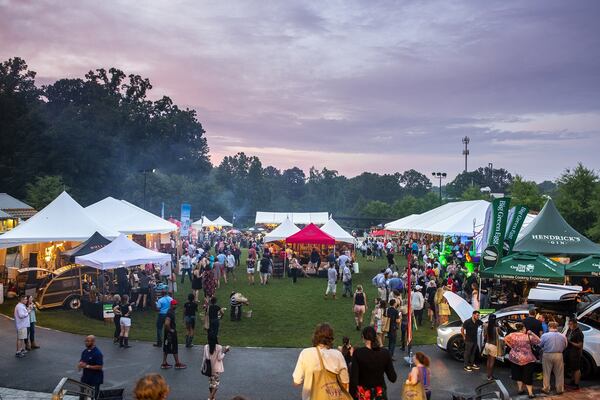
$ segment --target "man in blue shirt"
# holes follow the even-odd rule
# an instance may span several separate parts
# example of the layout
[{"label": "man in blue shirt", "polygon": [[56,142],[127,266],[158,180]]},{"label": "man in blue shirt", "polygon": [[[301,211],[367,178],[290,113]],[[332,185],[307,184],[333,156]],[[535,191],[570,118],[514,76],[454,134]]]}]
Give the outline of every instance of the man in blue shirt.
[{"label": "man in blue shirt", "polygon": [[81,382],[91,386],[95,388],[94,398],[97,398],[99,394],[99,388],[103,381],[103,356],[99,349],[95,345],[95,338],[92,334],[85,338],[85,343],[86,349],[82,352],[78,367],[79,371],[83,370]]},{"label": "man in blue shirt", "polygon": [[568,344],[566,336],[558,332],[558,324],[553,321],[548,323],[549,332],[545,333],[541,336],[540,346],[543,351],[542,359],[543,373],[543,387],[542,391],[546,394],[550,394],[550,387],[551,375],[554,371],[556,390],[557,394],[562,394],[564,391],[564,371],[563,352],[566,348]]},{"label": "man in blue shirt", "polygon": [[156,347],[162,347],[163,344],[162,339],[162,332],[167,314],[171,306],[172,297],[163,291],[162,293],[163,295],[156,303],[156,308],[159,313],[157,318],[156,325],[156,332],[157,342],[153,345]]}]

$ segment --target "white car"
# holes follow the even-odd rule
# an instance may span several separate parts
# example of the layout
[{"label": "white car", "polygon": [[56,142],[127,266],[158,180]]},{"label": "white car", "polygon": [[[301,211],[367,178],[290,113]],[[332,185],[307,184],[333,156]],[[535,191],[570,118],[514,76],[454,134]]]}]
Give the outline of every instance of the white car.
[{"label": "white car", "polygon": [[[594,376],[600,366],[600,300],[596,299],[592,302],[580,303],[578,308],[576,298],[572,295],[573,289],[567,289],[563,286],[555,285],[543,285],[539,284],[538,289],[531,289],[529,300],[539,312],[553,315],[561,328],[566,332],[568,318],[577,310],[577,318],[584,337],[582,375],[585,379]],[[463,361],[464,341],[461,335],[462,322],[472,317],[473,307],[459,296],[451,292],[446,292],[444,296],[461,320],[452,321],[437,328],[437,346],[441,349],[448,352],[452,358],[458,361]],[[505,308],[495,312],[501,332],[498,359],[503,360],[506,355],[503,340],[504,336],[515,329],[514,327],[517,322],[521,322],[527,317],[530,305],[525,304]],[[483,332],[480,327],[479,345],[482,349]],[[487,319],[487,315],[480,319],[485,323]]]}]

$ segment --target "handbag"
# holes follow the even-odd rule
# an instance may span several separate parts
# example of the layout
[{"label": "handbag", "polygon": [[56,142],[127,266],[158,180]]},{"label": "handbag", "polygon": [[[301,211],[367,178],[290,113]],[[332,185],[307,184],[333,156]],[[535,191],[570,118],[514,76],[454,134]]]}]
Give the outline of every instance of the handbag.
[{"label": "handbag", "polygon": [[318,355],[321,369],[313,372],[313,378],[310,396],[311,400],[352,400],[351,396],[341,385],[338,374],[332,372],[325,369],[321,354],[319,348],[315,347],[316,351]]},{"label": "handbag", "polygon": [[209,377],[212,376],[212,366],[210,358],[206,356],[206,349],[205,347],[204,353],[204,357],[205,357],[201,370],[201,374]]},{"label": "handbag", "polygon": [[423,384],[420,382],[415,384],[405,383],[402,390],[402,400],[427,400],[425,390]]},{"label": "handbag", "polygon": [[531,350],[536,359],[540,359],[542,354],[542,350],[540,347],[540,346],[532,344],[531,341],[531,337],[532,336],[528,335],[529,345],[530,343]]},{"label": "handbag", "polygon": [[382,321],[382,332],[385,333],[389,332],[390,328],[390,319],[387,315],[387,312],[383,314]]}]

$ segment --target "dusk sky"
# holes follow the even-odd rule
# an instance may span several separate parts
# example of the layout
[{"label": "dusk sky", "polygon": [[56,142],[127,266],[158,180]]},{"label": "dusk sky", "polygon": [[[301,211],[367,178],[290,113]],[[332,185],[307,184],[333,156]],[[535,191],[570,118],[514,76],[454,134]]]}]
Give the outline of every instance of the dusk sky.
[{"label": "dusk sky", "polygon": [[470,169],[491,163],[534,180],[556,179],[564,169],[579,163],[600,170],[600,1],[349,1],[217,1],[0,1],[0,60],[20,55],[37,74],[38,85],[64,77],[82,77],[89,69],[116,67],[151,79],[153,97],[169,96],[180,106],[194,108],[207,133],[213,163],[218,164],[223,156],[245,151],[278,168],[324,166],[351,177],[363,171],[392,172],[414,168],[429,175],[431,171],[446,171],[452,176],[463,170],[461,137],[471,136]]}]

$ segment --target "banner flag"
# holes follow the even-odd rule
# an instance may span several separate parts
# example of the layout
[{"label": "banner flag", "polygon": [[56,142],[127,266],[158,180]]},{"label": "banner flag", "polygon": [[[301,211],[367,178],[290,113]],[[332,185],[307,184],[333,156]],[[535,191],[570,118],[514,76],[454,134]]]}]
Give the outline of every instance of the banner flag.
[{"label": "banner flag", "polygon": [[503,252],[504,241],[511,198],[504,197],[493,200],[488,210],[489,218],[486,218],[486,226],[484,226],[484,240],[483,245],[486,246],[481,255],[481,262],[485,268],[491,268],[497,265],[501,260]]},{"label": "banner flag", "polygon": [[190,225],[191,205],[189,204],[185,204],[185,203],[181,205],[181,220],[180,218],[181,224],[180,233],[181,237],[186,237],[189,235],[189,231]]},{"label": "banner flag", "polygon": [[518,205],[511,208],[508,219],[507,228],[504,241],[503,254],[505,256],[511,253],[519,233],[528,214],[529,210],[527,206],[522,205]]}]

